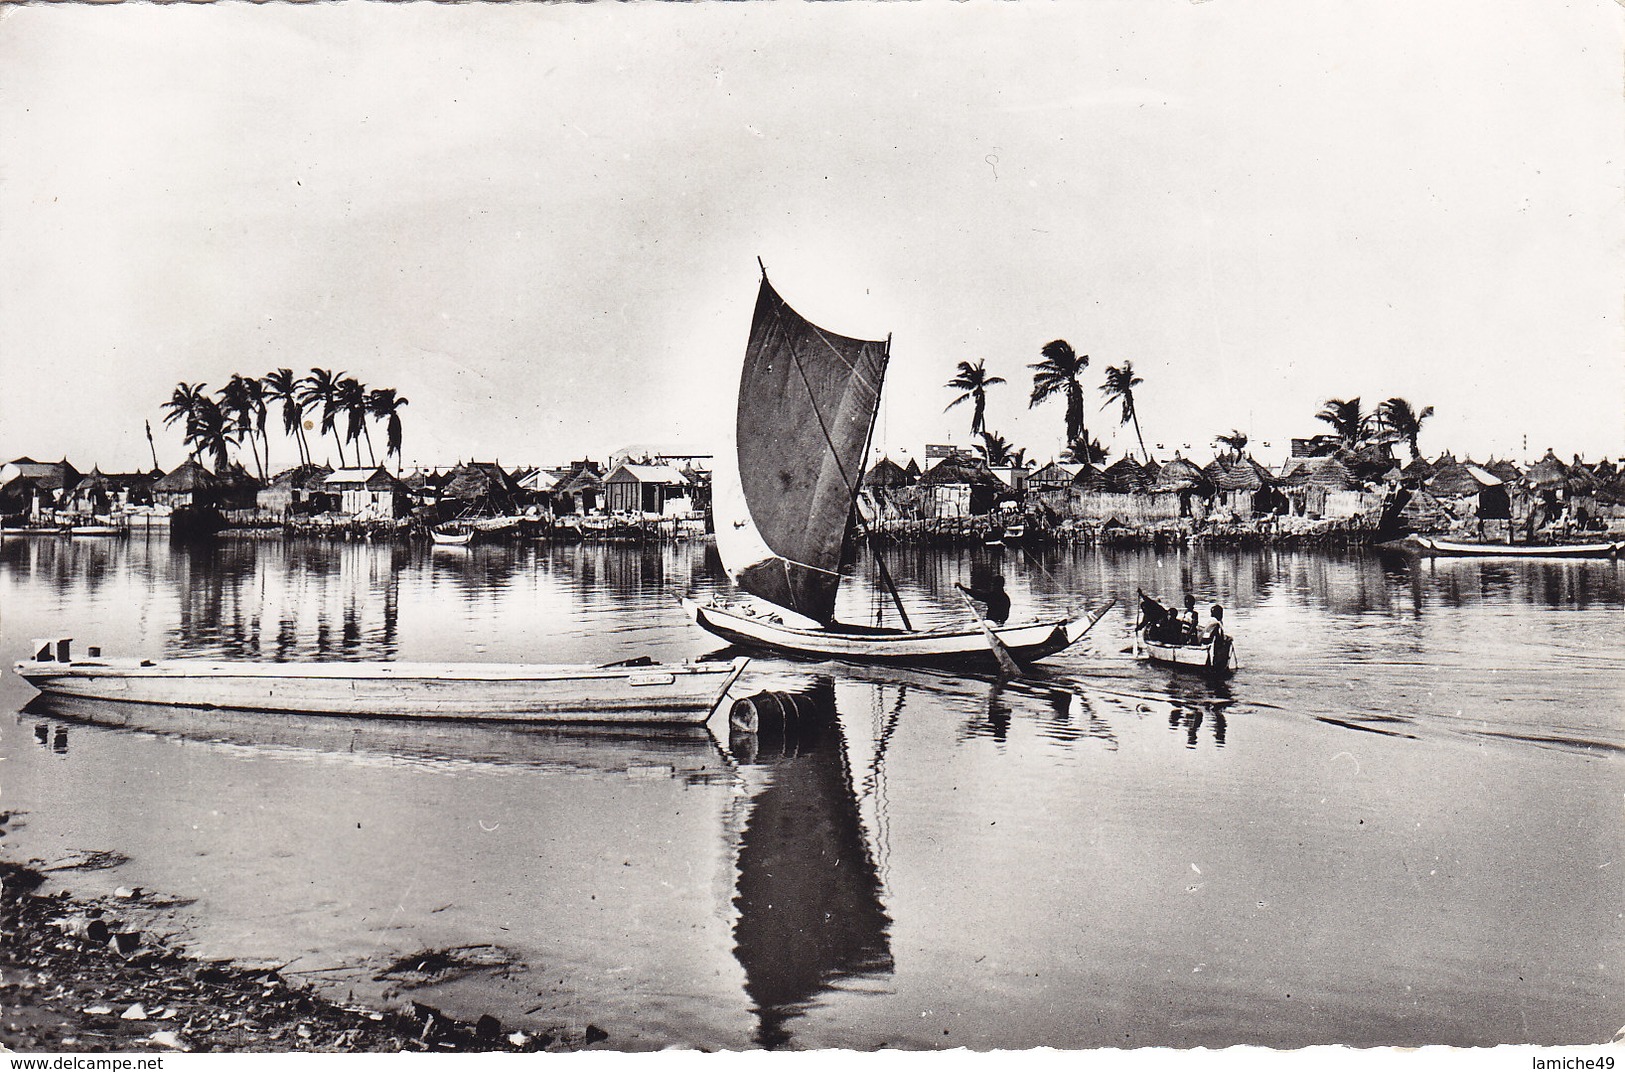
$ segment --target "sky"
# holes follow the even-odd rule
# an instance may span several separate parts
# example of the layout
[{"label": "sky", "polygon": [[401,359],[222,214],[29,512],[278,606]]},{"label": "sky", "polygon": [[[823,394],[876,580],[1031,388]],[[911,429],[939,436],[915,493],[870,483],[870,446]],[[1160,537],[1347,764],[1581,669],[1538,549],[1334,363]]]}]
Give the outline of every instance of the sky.
[{"label": "sky", "polygon": [[[897,459],[936,442],[970,443],[968,405],[944,412],[956,363],[979,360],[1009,382],[990,391],[988,424],[1039,461],[1061,449],[1063,406],[1028,407],[1032,364],[1055,337],[1090,355],[1088,426],[1120,455],[1136,444],[1097,390],[1106,366],[1133,361],[1144,439],[1155,454],[1210,457],[1215,434],[1245,430],[1261,460],[1279,460],[1328,398],[1401,396],[1437,411],[1422,433],[1423,451],[1518,458],[1625,455],[1625,166],[1621,8],[1611,2],[1228,0],[1067,3],[751,4],[6,6],[0,20],[0,452],[118,470],[151,465],[142,422],[153,421],[160,465],[178,465],[184,450],[159,409],[176,384],[321,365],[403,393],[406,464],[554,464],[639,443],[714,450],[729,425],[761,260],[788,303],[843,335],[893,339],[877,445]],[[273,464],[293,464],[294,447],[273,437]]]}]

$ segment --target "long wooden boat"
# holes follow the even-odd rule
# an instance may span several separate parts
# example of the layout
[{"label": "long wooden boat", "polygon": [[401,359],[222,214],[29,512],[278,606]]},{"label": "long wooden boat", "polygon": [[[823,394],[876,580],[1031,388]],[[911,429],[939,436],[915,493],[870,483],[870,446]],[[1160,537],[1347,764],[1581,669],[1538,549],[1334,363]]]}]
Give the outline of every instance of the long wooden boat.
[{"label": "long wooden boat", "polygon": [[[745,647],[783,652],[806,657],[904,664],[919,664],[987,669],[996,667],[995,658],[981,627],[914,630],[852,625],[840,623],[793,625],[774,612],[758,613],[747,605],[703,604],[682,596],[683,607],[696,624],[722,638]],[[1057,653],[1078,642],[1110,604],[1089,617],[992,627],[994,633],[1018,661],[1031,662]]]},{"label": "long wooden boat", "polygon": [[530,722],[572,722],[701,723],[707,721],[749,660],[660,664],[644,660],[602,666],[471,663],[340,662],[310,663],[259,663],[242,661],[105,659],[93,648],[89,659],[72,660],[69,638],[37,642],[34,658],[16,663],[15,671],[43,694],[164,705],[371,717],[459,718]]},{"label": "long wooden boat", "polygon": [[1424,555],[1455,557],[1526,558],[1615,558],[1625,551],[1625,542],[1609,542],[1578,544],[1520,544],[1463,542],[1427,537],[1412,537],[1416,546]]},{"label": "long wooden boat", "polygon": [[[953,665],[994,661],[994,638],[974,624],[952,629],[914,629],[881,559],[881,581],[894,599],[901,628],[864,627],[836,622],[834,614],[843,561],[848,561],[857,535],[859,481],[880,405],[880,393],[889,357],[889,341],[853,339],[816,326],[787,305],[763,272],[739,384],[733,443],[721,452],[713,480],[713,507],[718,555],[740,589],[773,608],[758,614],[723,605],[701,606],[685,598],[685,607],[697,625],[731,642],[799,656],[863,660],[895,660]],[[1092,623],[1079,616],[999,628],[993,635],[1008,644],[1016,658],[1039,659],[1077,643]]]}]

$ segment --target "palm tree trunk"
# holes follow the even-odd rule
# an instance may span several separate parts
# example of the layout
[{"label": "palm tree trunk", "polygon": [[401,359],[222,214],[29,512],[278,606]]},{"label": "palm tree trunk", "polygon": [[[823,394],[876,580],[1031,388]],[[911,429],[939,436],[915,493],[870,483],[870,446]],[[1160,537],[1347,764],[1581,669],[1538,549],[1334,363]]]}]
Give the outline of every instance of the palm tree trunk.
[{"label": "palm tree trunk", "polygon": [[1143,454],[1148,464],[1151,460],[1148,452],[1145,446],[1139,424],[1136,409],[1133,413],[1133,422],[1135,429],[1137,438]]}]

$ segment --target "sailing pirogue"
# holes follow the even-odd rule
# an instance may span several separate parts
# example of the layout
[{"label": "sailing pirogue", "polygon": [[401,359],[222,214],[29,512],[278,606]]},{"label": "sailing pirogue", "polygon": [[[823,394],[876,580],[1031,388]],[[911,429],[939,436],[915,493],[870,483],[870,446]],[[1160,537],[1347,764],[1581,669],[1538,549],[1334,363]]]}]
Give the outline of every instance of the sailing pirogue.
[{"label": "sailing pirogue", "polygon": [[[818,327],[795,313],[762,276],[740,383],[734,449],[723,454],[715,477],[713,507],[719,556],[741,590],[773,606],[768,610],[681,598],[696,624],[733,643],[803,656],[956,665],[994,663],[988,637],[980,627],[914,630],[881,561],[881,580],[896,603],[903,628],[843,624],[833,619],[842,563],[858,532],[856,501],[861,470],[879,408],[881,387],[889,357],[889,342],[848,338]],[[1057,653],[1078,641],[1094,621],[1079,617],[997,627],[992,631],[1017,659],[1030,661]]]}]

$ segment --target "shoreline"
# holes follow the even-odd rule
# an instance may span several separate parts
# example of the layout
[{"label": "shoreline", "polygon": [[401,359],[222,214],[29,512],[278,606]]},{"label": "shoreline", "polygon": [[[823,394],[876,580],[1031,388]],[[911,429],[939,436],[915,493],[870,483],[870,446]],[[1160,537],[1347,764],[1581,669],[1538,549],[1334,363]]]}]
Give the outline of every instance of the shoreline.
[{"label": "shoreline", "polygon": [[489,1015],[461,1022],[419,1002],[385,1010],[341,1004],[321,995],[314,983],[292,981],[278,969],[196,959],[151,929],[166,910],[187,902],[164,901],[134,889],[127,898],[90,897],[57,888],[37,865],[0,861],[0,1050],[19,1053],[96,1052],[170,1053],[175,1052],[573,1052],[607,1040],[607,1034],[590,1024],[580,1033],[560,1028],[534,1033],[508,1028]]}]

